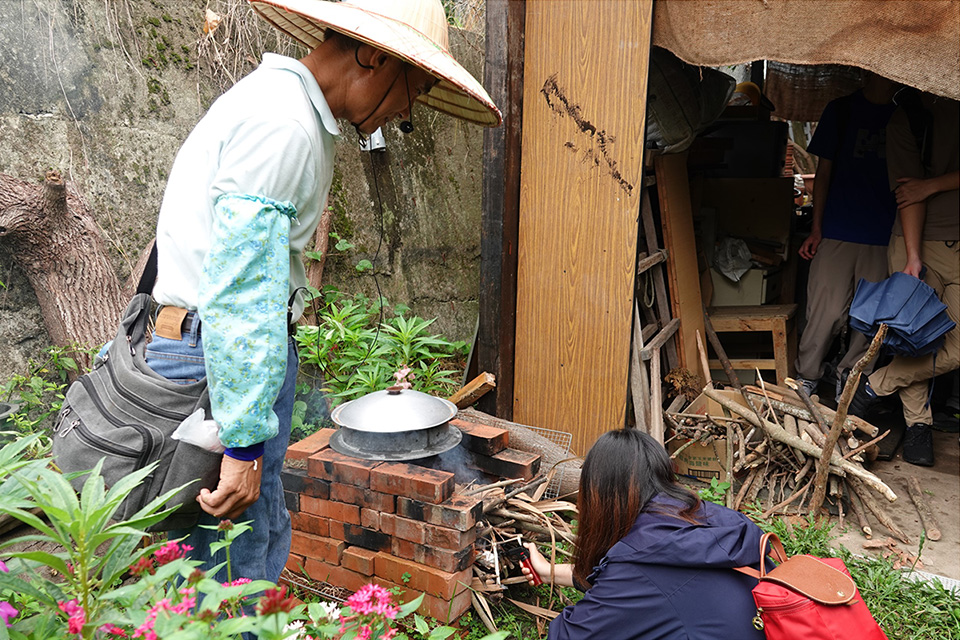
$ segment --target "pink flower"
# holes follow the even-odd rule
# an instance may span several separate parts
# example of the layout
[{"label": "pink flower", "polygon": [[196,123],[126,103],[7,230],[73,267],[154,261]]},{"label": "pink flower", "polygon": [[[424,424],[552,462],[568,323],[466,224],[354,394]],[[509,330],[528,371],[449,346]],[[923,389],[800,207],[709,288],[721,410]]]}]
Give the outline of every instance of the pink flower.
[{"label": "pink flower", "polygon": [[356,640],[370,640],[372,633],[372,629],[367,625],[360,625],[357,630],[356,636]]},{"label": "pink flower", "polygon": [[7,627],[11,626],[9,619],[16,617],[19,613],[17,609],[4,600],[0,604],[0,618],[2,618]]},{"label": "pink flower", "polygon": [[154,555],[158,564],[162,566],[176,559],[183,558],[187,552],[192,551],[193,547],[189,545],[179,545],[177,542],[171,541],[157,550]]},{"label": "pink flower", "polygon": [[59,601],[58,606],[68,617],[68,632],[72,634],[80,634],[85,623],[85,611],[76,599],[67,602]]},{"label": "pink flower", "polygon": [[104,624],[100,629],[100,631],[109,635],[126,638],[127,634],[125,630],[117,626],[110,624]]},{"label": "pink flower", "polygon": [[222,586],[227,587],[237,586],[241,586],[250,583],[252,579],[246,578],[238,578],[228,583],[222,583]]},{"label": "pink flower", "polygon": [[396,380],[398,386],[408,390],[413,385],[408,381],[408,377],[413,372],[410,368],[403,364],[400,369],[392,375]]},{"label": "pink flower", "polygon": [[380,636],[380,640],[390,640],[397,634],[397,629],[393,628],[395,629],[390,629],[385,632]]},{"label": "pink flower", "polygon": [[1,559],[0,562],[0,572],[4,572],[5,573],[9,571],[7,566]]}]

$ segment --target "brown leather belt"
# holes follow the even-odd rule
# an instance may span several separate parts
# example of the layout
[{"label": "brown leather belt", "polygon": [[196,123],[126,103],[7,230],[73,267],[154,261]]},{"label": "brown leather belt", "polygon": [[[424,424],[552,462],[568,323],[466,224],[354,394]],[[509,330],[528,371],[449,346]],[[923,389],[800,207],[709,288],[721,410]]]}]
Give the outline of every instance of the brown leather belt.
[{"label": "brown leather belt", "polygon": [[[181,308],[172,306],[161,306],[157,314],[155,325],[155,334],[161,337],[174,340],[182,340],[182,333],[186,333],[191,330],[196,312]],[[198,336],[200,330],[198,325]]]}]

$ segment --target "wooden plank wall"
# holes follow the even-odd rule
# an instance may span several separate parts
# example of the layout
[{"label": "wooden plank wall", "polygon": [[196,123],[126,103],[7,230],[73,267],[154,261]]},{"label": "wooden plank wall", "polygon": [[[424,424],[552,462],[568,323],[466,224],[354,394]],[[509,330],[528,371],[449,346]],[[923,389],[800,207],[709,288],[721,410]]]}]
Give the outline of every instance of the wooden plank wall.
[{"label": "wooden plank wall", "polygon": [[530,0],[526,1],[524,79],[514,401],[513,421],[573,433],[573,450],[582,456],[600,433],[623,426],[625,418],[638,220],[641,191],[643,140],[652,0]]}]

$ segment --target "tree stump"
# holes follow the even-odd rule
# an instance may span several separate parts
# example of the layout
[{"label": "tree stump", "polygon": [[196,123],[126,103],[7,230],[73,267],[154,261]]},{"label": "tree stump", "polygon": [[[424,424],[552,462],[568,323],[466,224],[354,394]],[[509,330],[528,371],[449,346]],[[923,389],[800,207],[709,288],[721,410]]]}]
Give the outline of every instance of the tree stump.
[{"label": "tree stump", "polygon": [[[38,300],[46,329],[53,344],[66,347],[77,344],[83,347],[94,347],[112,338],[124,306],[120,282],[108,258],[107,246],[100,230],[79,194],[63,180],[58,171],[48,171],[43,185],[32,184],[0,173],[0,241],[4,242],[32,285]],[[89,366],[88,358],[79,352],[80,365]]]}]

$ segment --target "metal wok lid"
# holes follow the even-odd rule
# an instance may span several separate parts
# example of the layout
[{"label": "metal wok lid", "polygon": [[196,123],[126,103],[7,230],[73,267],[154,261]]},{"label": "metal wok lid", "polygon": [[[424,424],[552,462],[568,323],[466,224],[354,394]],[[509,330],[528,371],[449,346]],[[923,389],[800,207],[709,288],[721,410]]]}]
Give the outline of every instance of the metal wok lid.
[{"label": "metal wok lid", "polygon": [[331,418],[339,426],[361,431],[377,433],[397,433],[431,428],[446,423],[457,414],[457,406],[445,399],[438,398],[415,390],[392,387],[386,390],[373,392],[338,406],[332,411]]}]

